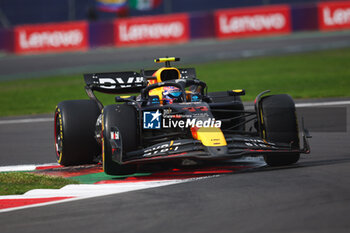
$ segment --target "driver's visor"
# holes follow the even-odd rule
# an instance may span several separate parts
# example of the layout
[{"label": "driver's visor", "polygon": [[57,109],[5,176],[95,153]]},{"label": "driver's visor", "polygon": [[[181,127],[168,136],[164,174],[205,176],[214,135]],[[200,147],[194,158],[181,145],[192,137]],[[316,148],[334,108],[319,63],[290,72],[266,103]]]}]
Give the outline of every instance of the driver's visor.
[{"label": "driver's visor", "polygon": [[181,91],[175,91],[168,94],[172,97],[176,97],[175,98],[179,97],[182,93]]}]

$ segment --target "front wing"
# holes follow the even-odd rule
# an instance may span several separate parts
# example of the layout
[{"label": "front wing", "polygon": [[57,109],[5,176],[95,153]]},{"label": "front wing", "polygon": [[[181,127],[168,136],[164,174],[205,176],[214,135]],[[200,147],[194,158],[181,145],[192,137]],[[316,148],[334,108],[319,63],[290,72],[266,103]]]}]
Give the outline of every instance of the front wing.
[{"label": "front wing", "polygon": [[114,148],[112,155],[112,160],[120,164],[131,164],[157,162],[172,160],[190,159],[197,160],[219,160],[236,159],[245,156],[260,156],[266,154],[277,153],[283,156],[283,155],[299,153],[310,153],[310,147],[308,141],[309,136],[305,130],[302,135],[303,143],[303,148],[292,148],[288,143],[274,143],[265,141],[258,137],[244,136],[241,135],[226,137],[227,146],[213,147],[204,146],[199,140],[187,139],[175,140],[156,144],[147,148],[127,153],[123,158],[120,148],[118,148],[118,144],[111,141],[112,148]]}]

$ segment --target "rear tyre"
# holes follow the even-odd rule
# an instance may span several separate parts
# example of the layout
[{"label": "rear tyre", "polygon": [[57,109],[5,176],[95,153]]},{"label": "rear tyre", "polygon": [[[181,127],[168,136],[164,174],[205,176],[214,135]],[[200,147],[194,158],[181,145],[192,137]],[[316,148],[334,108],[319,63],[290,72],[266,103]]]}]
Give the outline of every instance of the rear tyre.
[{"label": "rear tyre", "polygon": [[[299,149],[299,137],[297,120],[295,106],[294,102],[290,96],[285,94],[275,95],[267,96],[262,98],[260,104],[261,111],[263,132],[262,131],[263,136],[267,141],[274,142],[289,143],[293,149]],[[300,157],[299,153],[286,154],[282,153],[272,153],[264,156],[264,158],[266,163],[271,166],[283,166],[293,164],[297,162]]]},{"label": "rear tyre", "polygon": [[111,138],[111,128],[113,127],[118,129],[121,138],[122,156],[124,157],[127,152],[132,151],[137,149],[139,144],[137,129],[137,119],[135,107],[125,104],[121,105],[109,105],[104,108],[103,113],[103,117],[102,121],[103,127],[103,142],[102,140],[103,148],[103,167],[106,174],[111,175],[120,175],[131,174],[136,171],[136,165],[122,165],[118,163],[112,159],[112,147],[110,142]]},{"label": "rear tyre", "polygon": [[93,163],[94,158],[99,155],[101,150],[95,138],[95,129],[96,121],[100,113],[100,111],[96,103],[91,100],[70,100],[61,102],[56,107],[54,123],[55,145],[57,160],[59,164],[66,166],[88,164]]}]

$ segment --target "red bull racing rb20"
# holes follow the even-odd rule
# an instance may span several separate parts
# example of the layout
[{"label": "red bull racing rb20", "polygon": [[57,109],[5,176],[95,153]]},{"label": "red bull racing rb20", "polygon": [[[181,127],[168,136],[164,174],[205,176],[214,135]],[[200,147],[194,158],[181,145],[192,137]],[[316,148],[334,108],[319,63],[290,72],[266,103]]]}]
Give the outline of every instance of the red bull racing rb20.
[{"label": "red bull racing rb20", "polygon": [[[180,58],[155,58],[155,62],[165,65],[157,70],[148,70],[106,73],[85,74],[84,79],[86,84],[85,89],[89,99],[83,100],[71,100],[60,102],[57,106],[55,113],[55,144],[57,159],[61,165],[68,166],[97,163],[102,163],[104,171],[109,175],[132,174],[143,164],[156,163],[169,163],[182,165],[235,159],[247,156],[263,156],[267,164],[271,166],[284,166],[296,163],[299,159],[301,153],[309,153],[308,133],[303,126],[300,136],[294,102],[290,96],[285,94],[273,95],[267,95],[268,91],[263,92],[256,97],[252,110],[246,110],[240,98],[246,92],[242,89],[237,89],[219,92],[209,92],[206,83],[198,79],[194,68],[178,68],[171,66],[170,62],[177,62]],[[94,92],[99,92],[115,95],[115,104],[104,106],[96,96]],[[124,94],[133,94],[128,97]]]}]

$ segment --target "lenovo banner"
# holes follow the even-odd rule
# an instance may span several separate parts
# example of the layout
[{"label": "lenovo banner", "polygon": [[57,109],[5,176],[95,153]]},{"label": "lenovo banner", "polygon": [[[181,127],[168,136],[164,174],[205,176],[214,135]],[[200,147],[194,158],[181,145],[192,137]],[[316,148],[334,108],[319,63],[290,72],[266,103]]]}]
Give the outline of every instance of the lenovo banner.
[{"label": "lenovo banner", "polygon": [[137,17],[129,19],[116,20],[114,34],[115,32],[115,44],[118,46],[136,45],[151,44],[157,44],[177,42],[185,42],[189,40],[190,35],[189,22],[189,18],[187,14],[176,14],[172,15],[163,16],[147,17]]},{"label": "lenovo banner", "polygon": [[318,5],[319,25],[319,29],[322,30],[327,30],[346,29],[350,29],[350,1],[344,1],[342,2],[327,2],[319,3]]},{"label": "lenovo banner", "polygon": [[219,38],[223,38],[244,37],[265,35],[274,34],[287,34],[291,32],[291,20],[290,7],[286,5],[276,5],[276,6],[244,8],[233,9],[229,10],[219,10],[215,12],[215,16],[216,36]]},{"label": "lenovo banner", "polygon": [[88,49],[88,24],[85,22],[73,22],[71,23],[48,24],[38,25],[28,25],[15,27],[14,31],[15,35],[15,40],[14,53],[31,53],[54,52],[61,51],[84,50]]}]

